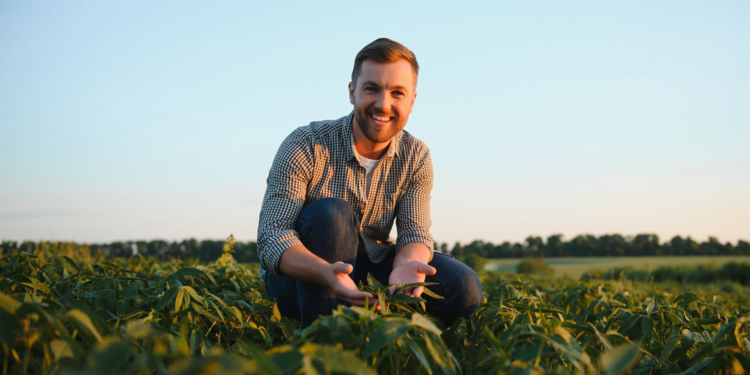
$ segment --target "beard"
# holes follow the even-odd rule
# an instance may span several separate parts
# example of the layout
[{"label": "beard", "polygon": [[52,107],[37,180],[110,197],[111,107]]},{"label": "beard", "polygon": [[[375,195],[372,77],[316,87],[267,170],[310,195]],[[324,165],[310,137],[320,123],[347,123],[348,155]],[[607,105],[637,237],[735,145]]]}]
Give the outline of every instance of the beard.
[{"label": "beard", "polygon": [[371,122],[374,121],[369,115],[374,114],[380,116],[385,114],[379,111],[368,109],[362,110],[354,110],[354,117],[357,125],[368,140],[375,143],[383,143],[387,142],[403,128],[405,124],[401,124],[401,117],[394,113],[390,116],[391,120],[386,128],[380,128]]}]

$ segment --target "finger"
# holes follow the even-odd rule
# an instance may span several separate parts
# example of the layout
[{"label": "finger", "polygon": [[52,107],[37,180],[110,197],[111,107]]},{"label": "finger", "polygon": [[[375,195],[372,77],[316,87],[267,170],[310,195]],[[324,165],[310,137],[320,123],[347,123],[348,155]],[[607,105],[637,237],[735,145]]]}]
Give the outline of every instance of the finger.
[{"label": "finger", "polygon": [[424,288],[424,287],[419,286],[421,287],[415,287],[412,293],[412,296],[415,297],[420,297],[423,292]]},{"label": "finger", "polygon": [[393,285],[389,287],[388,290],[389,291],[391,296],[394,295],[395,292],[397,287],[395,286],[397,285]]},{"label": "finger", "polygon": [[353,267],[349,264],[348,264],[341,262],[338,262],[334,263],[334,271],[338,273],[349,274],[353,271]]},{"label": "finger", "polygon": [[411,295],[412,292],[414,288],[405,288],[407,289],[403,289],[399,294]]},{"label": "finger", "polygon": [[374,298],[374,296],[370,293],[362,291],[356,290],[347,290],[342,293],[339,294],[343,297],[354,299]]},{"label": "finger", "polygon": [[429,275],[434,275],[436,274],[436,270],[435,268],[424,263],[419,263],[418,266],[418,272],[420,272]]},{"label": "finger", "polygon": [[376,310],[380,310],[380,306],[377,299],[355,299],[343,297],[341,297],[341,299],[353,305],[364,307],[366,304],[370,307],[375,306]]}]

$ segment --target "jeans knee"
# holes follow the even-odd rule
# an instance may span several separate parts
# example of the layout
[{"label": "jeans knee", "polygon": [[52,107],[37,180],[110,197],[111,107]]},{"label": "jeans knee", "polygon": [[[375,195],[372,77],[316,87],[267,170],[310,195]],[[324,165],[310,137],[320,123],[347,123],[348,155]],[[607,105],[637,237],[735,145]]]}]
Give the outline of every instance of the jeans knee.
[{"label": "jeans knee", "polygon": [[458,318],[468,318],[474,313],[482,302],[483,298],[482,286],[478,276],[473,270],[464,264],[456,260],[445,255],[438,255],[442,258],[437,262],[431,264],[435,267],[437,264],[438,271],[434,278],[441,284],[445,294],[444,299],[436,302],[437,305],[432,313],[441,319],[445,324],[449,326]]},{"label": "jeans knee", "polygon": [[312,252],[329,262],[342,261],[348,261],[356,257],[359,233],[359,220],[351,207],[346,201],[336,198],[325,198],[313,202],[303,209],[299,216],[295,227],[304,245]]}]

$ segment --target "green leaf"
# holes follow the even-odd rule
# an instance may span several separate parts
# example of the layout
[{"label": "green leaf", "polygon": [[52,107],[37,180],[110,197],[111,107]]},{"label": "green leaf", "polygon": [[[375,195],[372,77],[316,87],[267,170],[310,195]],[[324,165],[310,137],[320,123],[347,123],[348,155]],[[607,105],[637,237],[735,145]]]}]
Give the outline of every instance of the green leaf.
[{"label": "green leaf", "polygon": [[185,286],[181,288],[186,291],[193,300],[198,303],[205,306],[205,302],[203,298],[197,294],[197,293],[192,287],[188,286]]},{"label": "green leaf", "polygon": [[281,375],[282,371],[281,370],[275,361],[270,358],[261,350],[253,346],[248,344],[242,343],[241,346],[246,353],[251,355],[253,359],[255,359],[258,366],[263,371],[267,374],[276,375]]},{"label": "green leaf", "polygon": [[731,332],[733,332],[737,321],[733,321],[729,323],[721,326],[714,336],[712,341],[714,345],[717,345],[725,336]]},{"label": "green leaf", "polygon": [[180,289],[179,287],[173,287],[171,288],[165,292],[159,301],[154,308],[155,311],[159,311],[167,305],[174,300]]},{"label": "green leaf", "polygon": [[204,272],[200,270],[194,268],[186,267],[187,268],[182,268],[176,271],[175,274],[179,276],[199,276],[204,275]]},{"label": "green leaf", "polygon": [[243,318],[242,314],[238,308],[234,306],[229,306],[224,308],[224,312],[225,312],[233,317],[238,321],[236,322],[242,322]]},{"label": "green leaf", "polygon": [[654,321],[652,317],[648,316],[643,318],[641,321],[641,340],[643,341],[647,341],[652,332],[654,328]]},{"label": "green leaf", "polygon": [[278,308],[278,304],[274,302],[273,311],[273,315],[278,323],[279,322],[281,321],[281,316],[280,312]]},{"label": "green leaf", "polygon": [[418,313],[413,313],[411,319],[411,325],[421,327],[434,333],[439,336],[442,335],[442,331],[429,319],[422,315]]},{"label": "green leaf", "polygon": [[435,299],[443,299],[446,298],[435,293],[426,287],[424,287],[423,291],[423,295],[424,294]]},{"label": "green leaf", "polygon": [[405,294],[398,294],[391,296],[390,299],[396,302],[403,303],[414,303],[425,302],[425,300],[421,298],[415,297],[410,296]]},{"label": "green leaf", "polygon": [[128,322],[124,329],[126,336],[127,336],[133,339],[141,339],[146,337],[152,332],[151,328],[142,320],[133,320],[135,321]]},{"label": "green leaf", "polygon": [[669,336],[660,356],[658,363],[660,365],[666,362],[672,352],[681,339],[682,337],[681,331],[682,325],[678,324],[674,324],[672,330],[670,336]]},{"label": "green leaf", "polygon": [[190,298],[187,291],[180,289],[176,297],[175,304],[175,308],[174,313],[176,314],[188,308],[190,304]]},{"label": "green leaf", "polygon": [[7,295],[1,292],[0,293],[0,308],[2,308],[11,314],[15,314],[16,310],[20,307],[22,303]]},{"label": "green leaf", "polygon": [[87,360],[88,367],[96,374],[112,374],[122,366],[127,360],[129,356],[129,344],[118,340],[114,337],[110,336],[103,340],[94,348],[90,351]]},{"label": "green leaf", "polygon": [[300,353],[310,356],[319,361],[324,365],[327,373],[331,372],[349,374],[354,374],[377,375],[374,369],[370,368],[357,356],[356,352],[348,350],[342,350],[335,346],[310,344],[306,344],[299,348]]},{"label": "green leaf", "polygon": [[327,375],[325,369],[324,365],[309,356],[305,356],[303,359],[303,370],[305,375]]},{"label": "green leaf", "polygon": [[93,285],[93,289],[101,289],[105,287],[114,283],[114,280],[111,278],[105,278],[103,279],[98,281]]},{"label": "green leaf", "polygon": [[672,324],[678,324],[682,323],[682,320],[677,313],[673,310],[669,312],[668,318]]},{"label": "green leaf", "polygon": [[657,301],[656,300],[653,296],[646,310],[647,315],[650,315],[654,313],[659,311],[660,307]]},{"label": "green leaf", "polygon": [[64,256],[61,256],[61,262],[63,266],[63,267],[67,269],[69,273],[74,274],[76,274],[80,272],[80,270],[77,265],[72,259],[67,256],[62,255]]},{"label": "green leaf", "polygon": [[89,316],[83,312],[76,309],[74,309],[67,312],[66,316],[71,322],[78,326],[79,330],[86,332],[90,335],[95,338],[97,342],[101,342],[102,340],[101,336],[93,324]]},{"label": "green leaf", "polygon": [[427,373],[428,375],[432,375],[432,370],[430,364],[421,347],[412,339],[405,340],[407,349],[418,361]]},{"label": "green leaf", "polygon": [[122,290],[122,297],[131,297],[135,296],[139,288],[137,285],[132,285],[123,289]]},{"label": "green leaf", "polygon": [[371,288],[378,289],[383,289],[384,287],[384,285],[379,282],[372,274],[368,273],[367,278],[368,284]]},{"label": "green leaf", "polygon": [[56,339],[57,340],[52,340],[49,344],[52,352],[56,360],[60,361],[59,360],[64,357],[68,357],[73,358],[74,356],[69,344],[65,341]]},{"label": "green leaf", "polygon": [[430,335],[425,335],[424,337],[426,346],[432,358],[438,366],[440,366],[444,373],[453,374],[455,369],[452,362],[453,361],[449,361],[450,355],[447,349],[443,343],[439,338],[435,339]]},{"label": "green leaf", "polygon": [[[285,351],[276,351],[270,356],[276,363],[280,369],[282,373],[290,373],[292,369],[296,367],[302,362],[303,356],[299,351],[288,346]],[[276,350],[277,348],[271,349]]]},{"label": "green leaf", "polygon": [[367,344],[363,353],[363,357],[366,358],[378,350],[392,343],[406,333],[411,327],[411,322],[403,318],[391,318],[380,325],[377,329],[374,334],[372,334],[368,343]]},{"label": "green leaf", "polygon": [[630,370],[637,365],[641,357],[640,348],[638,343],[631,343],[616,347],[614,350],[603,353],[600,359],[600,363],[602,371],[608,374],[619,374]]},{"label": "green leaf", "polygon": [[632,315],[624,322],[618,331],[620,333],[624,335],[628,335],[627,334],[630,330],[639,320],[642,316],[643,315]]}]

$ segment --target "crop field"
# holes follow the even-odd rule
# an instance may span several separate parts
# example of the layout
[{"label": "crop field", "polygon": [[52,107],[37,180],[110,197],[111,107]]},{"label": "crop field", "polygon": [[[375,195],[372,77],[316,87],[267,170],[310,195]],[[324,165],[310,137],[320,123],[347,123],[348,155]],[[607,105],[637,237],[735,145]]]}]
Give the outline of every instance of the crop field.
[{"label": "crop field", "polygon": [[750,300],[745,294],[706,291],[695,285],[689,290],[673,285],[634,282],[531,277],[522,279],[497,273],[483,274],[484,300],[475,315],[446,328],[424,311],[421,299],[388,295],[386,287],[374,281],[361,287],[378,294],[383,310],[343,306],[300,332],[298,323],[281,316],[273,301],[269,300],[254,267],[240,264],[233,260],[231,238],[221,258],[214,262],[187,260],[166,262],[138,255],[127,258],[94,258],[73,247],[45,246],[31,253],[10,253],[0,258],[0,335],[2,374],[461,374],[614,373],[651,374],[694,373],[742,374],[750,367]]},{"label": "crop field", "polygon": [[[750,262],[750,256],[646,256],[642,257],[554,257],[545,259],[547,265],[554,269],[556,276],[567,276],[578,280],[585,272],[595,269],[605,270],[615,267],[629,267],[646,269],[663,266],[706,264],[712,263],[719,267],[730,261],[743,262]],[[501,271],[515,274],[517,265],[522,259],[487,259],[485,269],[489,271]]]}]

